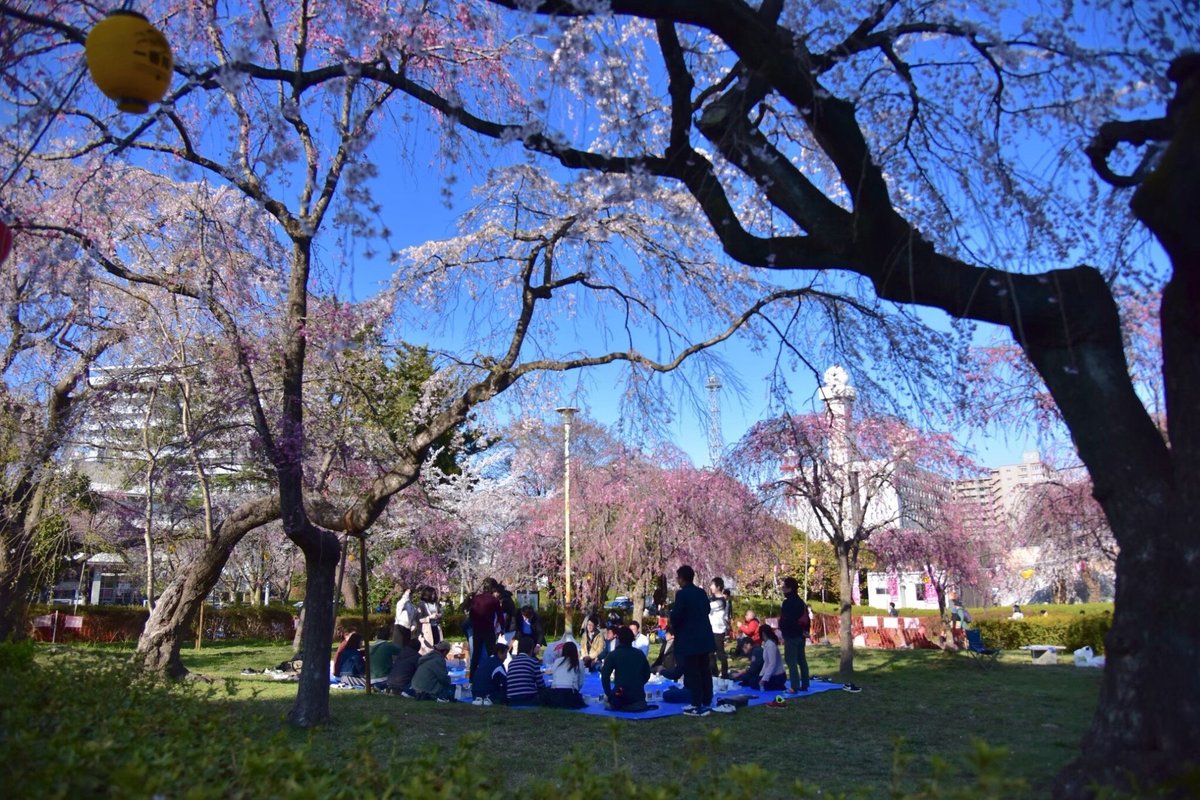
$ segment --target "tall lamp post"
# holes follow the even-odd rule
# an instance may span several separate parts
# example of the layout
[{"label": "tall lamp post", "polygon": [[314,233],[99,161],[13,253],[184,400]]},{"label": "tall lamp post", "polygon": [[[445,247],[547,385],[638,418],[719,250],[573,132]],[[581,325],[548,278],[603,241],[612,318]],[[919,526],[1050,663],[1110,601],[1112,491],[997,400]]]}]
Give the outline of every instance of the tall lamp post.
[{"label": "tall lamp post", "polygon": [[575,407],[565,406],[555,409],[562,417],[564,429],[564,545],[565,577],[564,604],[564,637],[573,637],[571,610],[571,598],[572,579],[571,560],[570,489],[570,435],[573,416],[579,409]]}]

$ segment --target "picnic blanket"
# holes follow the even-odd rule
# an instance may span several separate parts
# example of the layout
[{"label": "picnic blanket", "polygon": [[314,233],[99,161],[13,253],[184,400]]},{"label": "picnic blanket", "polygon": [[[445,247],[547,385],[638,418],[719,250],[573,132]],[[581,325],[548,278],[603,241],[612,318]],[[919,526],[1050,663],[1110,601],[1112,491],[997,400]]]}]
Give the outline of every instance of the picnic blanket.
[{"label": "picnic blanket", "polygon": [[[603,697],[602,682],[598,673],[587,673],[581,693],[589,705],[575,711],[582,714],[627,719],[653,719],[681,715],[686,704],[666,702],[660,699],[661,693],[668,688],[680,685],[666,680],[646,684],[647,703],[658,707],[646,711],[638,712],[615,711],[608,708],[598,699]],[[765,705],[774,699],[780,692],[772,691],[762,692],[735,685],[724,691],[714,691],[714,705],[720,704],[723,697],[740,695],[748,698],[747,706]],[[810,681],[810,688],[806,692],[794,694],[783,693],[789,701],[833,690],[841,690],[842,684],[815,678]],[[467,683],[464,675],[451,672],[452,679],[457,686]],[[471,703],[471,697],[464,697],[459,702]]]},{"label": "picnic blanket", "polygon": [[[588,703],[586,707],[573,711],[586,715],[627,719],[653,719],[682,715],[686,704],[665,702],[660,698],[664,690],[681,684],[659,679],[646,684],[647,704],[657,707],[641,712],[613,711],[603,703],[602,682],[598,673],[589,673],[585,676],[582,694]],[[747,698],[746,707],[766,705],[781,693],[774,691],[759,691],[736,685],[724,690],[714,690],[714,705],[719,705],[724,697],[739,696]],[[843,689],[843,685],[821,678],[812,678],[808,692],[793,694],[782,693],[790,702],[824,692]],[[456,687],[465,687],[469,682],[462,670],[450,670],[451,680]],[[334,678],[330,680],[336,688],[363,689],[362,685],[347,685]],[[456,701],[470,704],[473,699],[468,693]],[[521,706],[520,708],[537,708],[541,706]]]}]

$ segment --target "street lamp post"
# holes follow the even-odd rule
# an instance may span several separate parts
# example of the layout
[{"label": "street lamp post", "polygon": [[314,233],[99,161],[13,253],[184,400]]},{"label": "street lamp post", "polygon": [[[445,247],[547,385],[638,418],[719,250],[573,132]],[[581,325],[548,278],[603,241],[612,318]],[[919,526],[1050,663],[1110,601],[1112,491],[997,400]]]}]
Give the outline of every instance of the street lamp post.
[{"label": "street lamp post", "polygon": [[570,436],[572,420],[578,408],[567,406],[555,409],[562,417],[564,428],[564,551],[565,573],[564,608],[565,626],[564,637],[573,637],[571,610],[572,571],[571,566],[570,483]]}]

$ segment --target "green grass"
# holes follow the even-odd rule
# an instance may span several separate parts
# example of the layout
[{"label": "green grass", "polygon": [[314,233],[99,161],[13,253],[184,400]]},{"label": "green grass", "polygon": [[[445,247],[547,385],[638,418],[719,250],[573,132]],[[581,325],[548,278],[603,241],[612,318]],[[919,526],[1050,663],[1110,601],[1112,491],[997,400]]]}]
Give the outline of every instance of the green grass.
[{"label": "green grass", "polygon": [[[620,723],[620,743],[614,756],[610,726],[606,720],[550,710],[517,710],[419,703],[390,696],[334,691],[330,702],[334,721],[316,745],[329,758],[347,758],[345,733],[373,719],[382,718],[402,751],[416,753],[452,740],[469,730],[478,731],[509,755],[506,765],[514,785],[548,773],[550,757],[578,746],[596,755],[602,765],[622,764],[640,775],[654,775],[688,734],[719,727],[729,735],[728,763],[749,759],[768,767],[784,778],[800,778],[828,790],[847,791],[869,784],[884,786],[890,777],[895,740],[903,738],[909,751],[920,758],[962,755],[973,735],[1009,751],[1010,773],[1024,777],[1039,789],[1074,755],[1096,704],[1100,671],[1077,669],[1070,665],[1034,666],[1025,652],[1005,653],[996,669],[981,670],[963,652],[858,650],[854,681],[865,688],[861,694],[830,692],[795,701],[780,710],[757,707],[733,715],[694,719],[681,717]],[[183,651],[188,668],[232,682],[239,690],[232,700],[269,719],[283,719],[296,687],[238,673],[244,667],[272,667],[291,653],[287,646],[258,647],[207,644],[201,652]],[[818,646],[808,650],[813,675],[833,676],[837,667],[837,649]]]},{"label": "green grass", "polygon": [[[41,746],[79,771],[68,784],[57,769],[13,796],[74,796],[96,790],[85,781],[103,779],[110,796],[139,795],[136,786],[175,797],[170,779],[201,787],[195,796],[221,796],[219,775],[228,763],[251,790],[294,775],[297,782],[279,795],[325,796],[319,765],[368,770],[439,751],[427,769],[436,775],[464,758],[448,752],[464,734],[475,733],[508,792],[552,777],[568,752],[583,752],[590,768],[606,774],[616,765],[653,784],[687,767],[671,765],[705,756],[710,770],[737,777],[734,764],[759,763],[778,777],[753,789],[752,796],[791,797],[796,778],[830,793],[884,794],[892,779],[896,739],[916,758],[907,771],[906,787],[930,774],[930,758],[940,756],[961,764],[974,736],[1008,751],[1003,774],[1027,780],[1034,796],[1045,796],[1049,778],[1073,756],[1096,702],[1100,673],[1067,666],[1033,666],[1025,653],[1005,653],[996,669],[980,670],[964,655],[929,651],[858,651],[854,681],[864,687],[863,693],[830,692],[790,702],[785,709],[751,708],[734,715],[625,722],[549,710],[423,703],[385,695],[334,690],[331,697],[332,723],[314,732],[294,730],[283,722],[297,687],[240,671],[274,666],[291,654],[288,645],[230,642],[183,650],[184,663],[215,682],[171,689],[132,687],[125,698],[114,662],[123,662],[128,648],[84,646],[38,646],[34,664],[48,675],[64,668],[111,682],[82,693],[9,678],[0,691],[0,740],[0,785],[17,779]],[[832,675],[838,659],[834,647],[812,647],[808,656],[814,675]],[[199,745],[213,750],[199,765],[188,754]],[[294,752],[296,763],[274,764]],[[261,763],[255,761],[256,741],[262,745]],[[724,735],[716,744],[710,735],[719,729]],[[105,725],[109,713],[119,724]]]}]

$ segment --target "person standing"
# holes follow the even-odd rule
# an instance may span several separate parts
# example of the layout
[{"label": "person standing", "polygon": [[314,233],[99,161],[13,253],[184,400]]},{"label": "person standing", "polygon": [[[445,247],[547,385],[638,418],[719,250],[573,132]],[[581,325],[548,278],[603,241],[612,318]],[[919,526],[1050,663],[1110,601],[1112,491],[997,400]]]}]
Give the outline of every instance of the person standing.
[{"label": "person standing", "polygon": [[396,605],[393,635],[393,642],[401,646],[406,645],[412,637],[412,630],[417,613],[417,609],[411,601],[412,588],[405,590]]},{"label": "person standing", "polygon": [[418,610],[416,621],[420,629],[420,638],[423,650],[427,653],[437,644],[443,640],[441,627],[442,611],[436,591],[432,586],[425,586],[420,588],[419,596],[421,601]]},{"label": "person standing", "polygon": [[470,647],[470,665],[468,674],[473,678],[477,666],[482,659],[493,651],[497,638],[502,610],[498,595],[498,584],[494,579],[489,577],[482,582],[479,592],[472,596],[468,604],[468,616],[472,631],[472,639]]},{"label": "person standing", "polygon": [[693,704],[684,709],[684,713],[693,716],[707,716],[711,711],[713,684],[709,661],[714,649],[714,636],[709,620],[709,602],[704,590],[694,585],[695,573],[691,566],[683,565],[677,571],[677,582],[679,586],[670,615],[670,624],[675,633],[675,647],[678,659],[682,664],[685,684],[689,690]]},{"label": "person standing", "polygon": [[810,617],[807,605],[798,595],[798,583],[795,578],[789,576],[782,581],[784,597],[779,618],[779,633],[782,635],[785,647],[785,659],[789,674],[790,684],[789,693],[803,692],[809,689],[810,675],[805,653],[806,640],[810,630]]},{"label": "person standing", "polygon": [[[724,647],[728,629],[728,600],[726,596],[723,579],[719,576],[712,579],[709,589],[708,608],[709,621],[714,641],[714,651],[710,658],[710,671],[714,677],[718,676],[724,678],[728,678],[728,657]],[[721,665],[719,673],[717,666],[719,661]]]}]

